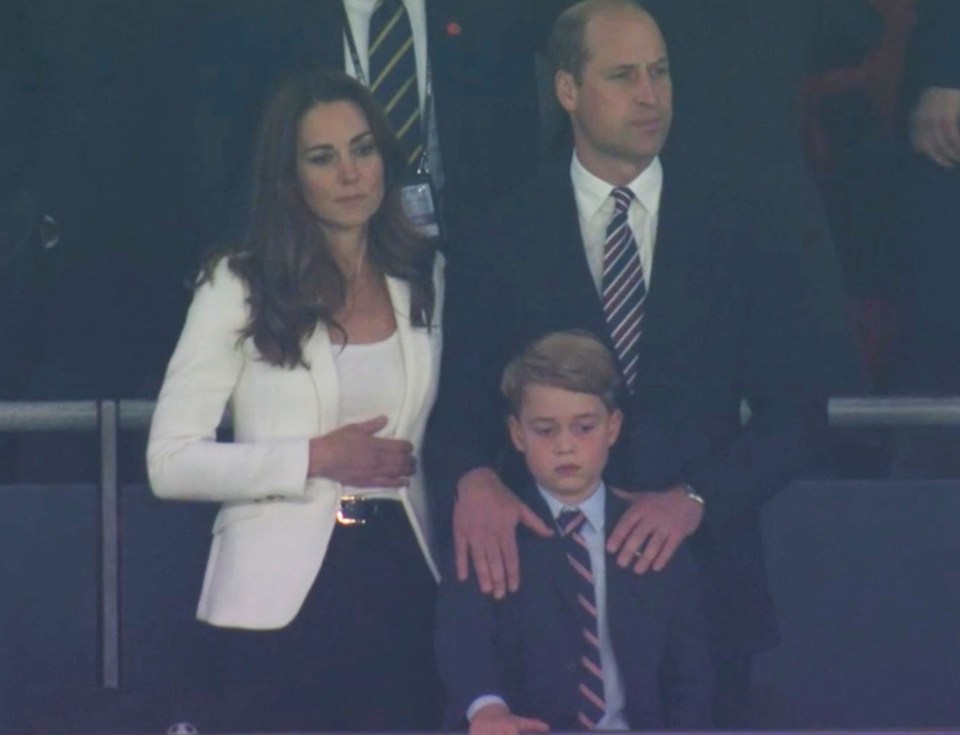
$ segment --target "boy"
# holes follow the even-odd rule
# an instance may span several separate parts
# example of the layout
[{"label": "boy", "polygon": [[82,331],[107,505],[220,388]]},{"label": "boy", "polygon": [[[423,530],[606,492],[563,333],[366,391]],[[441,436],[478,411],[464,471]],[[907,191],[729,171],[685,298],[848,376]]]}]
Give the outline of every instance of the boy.
[{"label": "boy", "polygon": [[602,343],[584,332],[562,332],[540,338],[507,366],[500,387],[509,405],[508,429],[514,446],[523,456],[533,480],[518,493],[556,530],[552,538],[541,538],[524,530],[518,539],[523,583],[518,591],[499,601],[482,594],[473,579],[461,584],[454,573],[443,575],[438,612],[437,655],[448,698],[447,724],[454,727],[469,719],[471,735],[507,735],[550,730],[700,728],[709,725],[710,667],[696,568],[684,547],[663,571],[639,575],[606,559],[604,530],[611,530],[628,504],[601,480],[608,454],[621,429],[622,415],[615,402],[620,379],[614,360]]}]

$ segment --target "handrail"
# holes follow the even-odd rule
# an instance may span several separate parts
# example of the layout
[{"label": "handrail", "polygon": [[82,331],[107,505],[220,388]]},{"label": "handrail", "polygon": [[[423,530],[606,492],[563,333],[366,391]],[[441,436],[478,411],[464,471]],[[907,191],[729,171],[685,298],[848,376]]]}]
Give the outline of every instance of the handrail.
[{"label": "handrail", "polygon": [[0,431],[24,432],[41,431],[94,431],[98,426],[98,401],[86,401],[0,402]]},{"label": "handrail", "polygon": [[99,435],[100,453],[98,535],[99,638],[98,673],[101,687],[116,689],[120,688],[120,517],[118,465],[119,404],[115,401],[63,401],[59,402],[0,402],[0,431],[15,432],[56,431],[97,431]]},{"label": "handrail", "polygon": [[[99,544],[100,684],[108,688],[119,688],[121,680],[120,661],[120,519],[118,464],[118,436],[121,431],[144,430],[149,427],[156,402],[144,400],[91,400],[87,401],[16,402],[0,401],[0,432],[81,431],[98,431],[100,442],[99,522]],[[833,397],[827,403],[830,427],[883,428],[928,426],[960,426],[960,396],[944,397]],[[230,426],[230,417],[228,412],[223,419],[223,426]]]},{"label": "handrail", "polygon": [[[895,396],[891,397],[855,396],[831,397],[828,402],[828,414],[830,427],[863,427],[880,428],[916,426],[960,426],[960,396]],[[99,406],[103,401],[85,401],[15,402],[0,401],[0,432],[67,431],[94,431],[99,425]],[[117,406],[118,429],[123,431],[148,429],[155,407],[155,401],[129,399],[110,402]],[[229,413],[224,416],[223,426],[230,426]]]},{"label": "handrail", "polygon": [[954,396],[935,397],[919,396],[911,397],[897,396],[895,397],[837,397],[829,399],[828,406],[829,423],[831,427],[853,427],[876,428],[934,426],[960,426],[960,397]]}]

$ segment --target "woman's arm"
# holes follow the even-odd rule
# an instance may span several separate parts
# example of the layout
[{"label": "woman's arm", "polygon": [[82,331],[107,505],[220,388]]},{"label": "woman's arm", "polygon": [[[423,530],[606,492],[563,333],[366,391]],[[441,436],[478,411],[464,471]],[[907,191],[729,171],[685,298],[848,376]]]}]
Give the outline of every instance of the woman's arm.
[{"label": "woman's arm", "polygon": [[305,491],[309,453],[308,437],[237,443],[216,442],[216,432],[226,405],[249,362],[239,341],[239,334],[247,319],[246,294],[243,284],[229,269],[224,260],[216,269],[211,280],[199,287],[194,297],[179,341],[167,370],[153,419],[147,449],[148,474],[154,493],[163,498],[221,501],[250,501],[276,496],[302,497]]}]

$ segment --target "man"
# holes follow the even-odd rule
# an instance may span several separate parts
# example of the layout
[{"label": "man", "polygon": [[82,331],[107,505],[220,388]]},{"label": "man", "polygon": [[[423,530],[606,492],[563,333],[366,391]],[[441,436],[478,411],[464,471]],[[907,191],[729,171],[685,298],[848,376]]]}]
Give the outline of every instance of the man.
[{"label": "man", "polygon": [[[248,187],[250,151],[263,102],[283,77],[299,68],[313,65],[344,70],[377,90],[377,39],[384,24],[410,33],[416,70],[416,95],[422,116],[408,129],[425,137],[426,163],[441,198],[444,219],[449,227],[446,240],[455,248],[464,222],[481,213],[504,188],[514,185],[533,172],[537,151],[537,122],[531,6],[514,0],[278,0],[248,0],[211,6],[207,23],[209,32],[201,62],[195,125],[198,135],[193,165],[202,225],[209,242],[230,236],[228,225],[236,225]],[[381,23],[380,12],[399,13],[395,23]]]},{"label": "man", "polygon": [[916,46],[916,76],[922,91],[911,116],[911,141],[915,150],[942,168],[951,170],[960,164],[960,52],[954,42],[960,29],[960,7],[947,0],[925,0],[920,7],[920,25],[917,31]]},{"label": "man", "polygon": [[907,79],[913,104],[909,119],[910,142],[914,153],[903,168],[899,199],[901,228],[896,239],[907,247],[911,268],[908,272],[908,296],[901,381],[907,389],[955,392],[960,384],[960,330],[956,316],[957,273],[960,268],[957,245],[958,212],[956,204],[960,199],[960,52],[956,41],[960,30],[960,4],[947,0],[924,0],[918,5],[919,19],[911,45]]},{"label": "man", "polygon": [[[681,541],[687,537],[704,570],[707,613],[718,676],[719,725],[741,720],[751,655],[773,643],[777,633],[762,560],[759,515],[762,504],[815,460],[826,423],[826,398],[840,370],[835,355],[845,348],[839,297],[816,282],[837,283],[836,274],[822,270],[824,244],[800,232],[778,230],[785,203],[738,195],[724,167],[701,167],[684,155],[660,162],[673,114],[673,90],[666,47],[655,20],[632,0],[586,0],[562,13],[549,42],[557,99],[571,121],[574,143],[573,159],[547,169],[488,220],[490,225],[449,265],[444,368],[427,461],[438,491],[449,504],[438,509],[441,529],[451,513],[458,575],[465,579],[472,567],[482,590],[500,597],[519,586],[514,527],[520,522],[544,536],[552,532],[500,479],[498,458],[503,446],[496,401],[496,378],[509,355],[547,331],[584,327],[605,338],[618,356],[630,394],[625,403],[626,435],[611,457],[610,482],[637,491],[606,545],[616,563],[642,574],[662,570]],[[609,316],[619,308],[612,254],[632,239],[641,267],[631,266],[632,325]],[[640,331],[639,341],[621,344],[620,334]],[[751,418],[741,423],[741,401],[749,406]]]}]

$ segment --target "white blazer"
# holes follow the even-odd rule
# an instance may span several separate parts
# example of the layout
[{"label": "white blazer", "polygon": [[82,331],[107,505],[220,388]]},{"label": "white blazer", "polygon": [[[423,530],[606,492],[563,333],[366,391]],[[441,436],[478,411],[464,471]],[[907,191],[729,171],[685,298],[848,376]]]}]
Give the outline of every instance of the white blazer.
[{"label": "white blazer", "polygon": [[[255,629],[273,629],[285,626],[296,616],[320,568],[333,531],[342,490],[340,483],[320,478],[307,479],[309,439],[338,429],[340,396],[337,372],[327,329],[320,325],[304,344],[304,359],[310,367],[281,368],[263,361],[251,339],[238,340],[249,315],[246,286],[222,261],[195,294],[180,339],[169,364],[151,426],[146,454],[151,488],[161,498],[222,502],[215,524],[197,617],[214,625]],[[410,294],[406,282],[388,277],[387,285],[395,313],[406,384],[395,435],[414,443],[418,471],[399,493],[425,559],[435,578],[440,578],[431,550],[431,535],[420,453],[425,426],[436,394],[439,370],[443,292],[443,258],[438,254],[434,271],[436,301],[431,329],[412,327],[409,316]],[[228,402],[232,403],[234,442],[216,442],[216,431]]]}]

